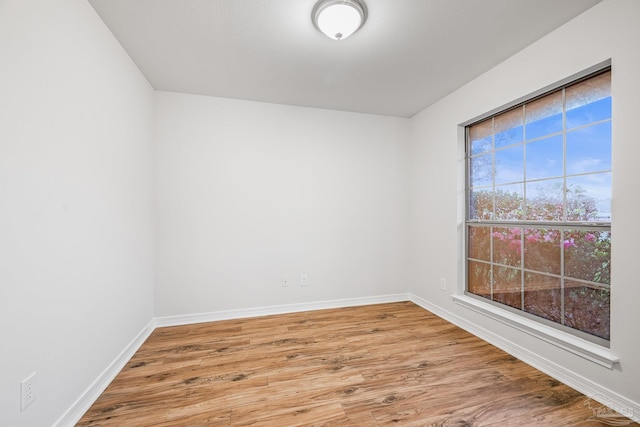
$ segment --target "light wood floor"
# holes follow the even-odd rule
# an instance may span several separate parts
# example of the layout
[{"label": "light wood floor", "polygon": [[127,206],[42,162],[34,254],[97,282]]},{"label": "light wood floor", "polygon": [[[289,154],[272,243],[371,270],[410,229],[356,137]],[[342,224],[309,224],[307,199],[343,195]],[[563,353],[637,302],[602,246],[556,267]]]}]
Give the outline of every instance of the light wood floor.
[{"label": "light wood floor", "polygon": [[581,394],[410,302],[308,312],[156,329],[130,361],[80,421],[78,426],[376,426],[596,426],[605,424],[589,421],[597,408],[605,408]]}]

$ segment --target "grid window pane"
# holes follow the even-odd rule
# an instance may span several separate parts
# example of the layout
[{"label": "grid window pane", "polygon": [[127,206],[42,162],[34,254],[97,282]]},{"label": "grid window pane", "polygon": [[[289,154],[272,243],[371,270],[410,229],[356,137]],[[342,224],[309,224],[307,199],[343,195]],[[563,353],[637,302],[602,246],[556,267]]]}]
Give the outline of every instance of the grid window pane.
[{"label": "grid window pane", "polygon": [[566,114],[567,119],[567,128],[570,129],[609,118],[611,115],[612,104],[611,97],[601,99],[585,105],[577,107],[573,110],[568,110]]},{"label": "grid window pane", "polygon": [[493,247],[493,263],[514,266],[521,266],[522,229],[517,227],[505,228],[494,227],[491,234]]},{"label": "grid window pane", "polygon": [[495,192],[495,208],[493,218],[497,220],[519,220],[523,218],[524,214],[524,186],[521,182],[520,184],[513,184],[497,186]]},{"label": "grid window pane", "polygon": [[600,287],[588,285],[579,282],[565,281],[565,295],[564,302],[565,310],[564,321],[567,326],[607,340],[610,338],[610,290],[605,287]]},{"label": "grid window pane", "polygon": [[488,220],[492,218],[494,210],[493,193],[490,189],[480,189],[476,190],[470,190],[469,209],[469,218],[472,220]]},{"label": "grid window pane", "polygon": [[489,151],[492,147],[492,118],[476,125],[470,129],[469,134],[471,150],[471,154],[474,155]]},{"label": "grid window pane", "polygon": [[526,183],[527,200],[526,201],[526,219],[536,221],[563,221],[565,203],[564,196],[564,179],[551,179],[549,180],[534,181]]},{"label": "grid window pane", "polygon": [[556,277],[529,272],[525,272],[524,310],[527,312],[543,318],[557,322],[562,322],[562,286],[560,277]]},{"label": "grid window pane", "polygon": [[518,308],[522,308],[522,295],[521,282],[522,270],[515,268],[495,266],[493,271],[494,273],[493,300],[512,307]]},{"label": "grid window pane", "polygon": [[603,284],[610,284],[611,270],[611,231],[585,230],[566,230],[563,242],[564,251],[565,275],[568,277]]},{"label": "grid window pane", "polygon": [[607,172],[566,178],[566,186],[567,220],[588,222],[599,221],[610,222],[611,218],[611,173]]},{"label": "grid window pane", "polygon": [[567,175],[573,175],[601,171],[606,171],[611,170],[611,121],[581,128],[567,133],[566,153]]},{"label": "grid window pane", "polygon": [[524,265],[526,269],[531,270],[559,275],[561,274],[561,245],[562,231],[558,229],[529,228],[524,230],[525,237],[524,240]]},{"label": "grid window pane", "polygon": [[491,244],[490,240],[491,236],[491,227],[469,227],[468,234],[468,254],[469,258],[487,261],[491,261]]},{"label": "grid window pane", "polygon": [[495,152],[495,176],[494,181],[496,185],[501,184],[524,181],[524,145],[518,145],[516,146],[507,148]]},{"label": "grid window pane", "polygon": [[563,175],[563,139],[561,134],[556,136],[542,139],[532,142],[526,144],[526,179],[531,180],[542,179],[554,177],[559,177]]},{"label": "grid window pane", "polygon": [[467,270],[468,274],[468,291],[474,294],[491,299],[491,268],[490,264],[473,261],[469,261]]},{"label": "grid window pane", "polygon": [[468,127],[468,190],[467,208],[469,225],[467,229],[467,291],[557,324],[558,326],[599,343],[609,339],[609,297],[611,286],[611,153],[612,144],[610,70],[570,84]]},{"label": "grid window pane", "polygon": [[493,153],[490,153],[470,158],[470,186],[475,187],[491,185],[493,181]]},{"label": "grid window pane", "polygon": [[563,128],[563,108],[562,91],[557,92],[526,104],[526,125],[525,129],[526,135],[526,139],[530,140],[538,138],[554,133],[561,132]]},{"label": "grid window pane", "polygon": [[565,92],[566,118],[566,128],[571,129],[575,127],[589,124],[611,118],[611,73],[607,72],[567,87]]},{"label": "grid window pane", "polygon": [[496,149],[517,143],[522,142],[524,138],[523,131],[523,108],[521,107],[506,112],[494,117],[494,145]]}]

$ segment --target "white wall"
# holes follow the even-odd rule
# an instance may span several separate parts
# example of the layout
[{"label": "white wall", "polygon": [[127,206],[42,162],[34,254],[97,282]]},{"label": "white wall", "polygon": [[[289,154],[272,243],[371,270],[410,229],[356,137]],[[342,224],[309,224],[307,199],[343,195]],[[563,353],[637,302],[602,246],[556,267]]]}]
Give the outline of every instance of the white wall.
[{"label": "white wall", "polygon": [[[637,218],[640,211],[640,200],[637,196],[640,183],[638,131],[638,114],[640,110],[640,2],[636,0],[606,0],[414,117],[412,124],[411,168],[412,176],[411,200],[412,262],[410,281],[412,292],[442,310],[507,339],[527,352],[573,373],[575,377],[610,390],[640,408],[640,339],[637,331],[638,305],[640,298],[637,264]],[[477,116],[577,73],[610,58],[612,62],[613,130],[613,222],[611,349],[619,356],[621,363],[612,371],[454,304],[450,293],[439,290],[439,278],[444,277],[460,291],[464,288],[462,276],[458,274],[462,241],[460,235],[463,208],[458,199],[462,176],[460,143],[458,125]]]},{"label": "white wall", "polygon": [[[152,159],[153,91],[87,2],[82,0],[1,0],[0,11],[0,426],[50,426],[66,411],[153,317],[153,270]],[[20,412],[19,381],[37,371],[37,398],[25,412]]]},{"label": "white wall", "polygon": [[[635,402],[640,402],[640,343],[634,330],[640,288],[636,282],[634,221],[640,203],[634,192],[640,183],[639,152],[634,124],[640,107],[640,61],[638,53],[640,2],[633,0],[607,0],[410,120],[168,93],[155,94],[85,0],[0,0],[0,336],[0,425],[21,426],[52,425],[154,317],[154,270],[156,287],[155,315],[164,316],[405,293],[408,289],[440,309],[506,337],[530,352]],[[454,305],[449,294],[439,290],[440,276],[462,289],[459,265],[461,216],[458,195],[461,163],[457,125],[467,120],[609,58],[613,62],[614,220],[612,347],[622,362],[613,372]],[[19,382],[33,371],[38,372],[38,400],[24,412],[19,411]],[[299,287],[299,273],[309,274],[309,287]],[[290,287],[281,287],[282,275],[289,275]],[[157,167],[154,195],[153,164]]]},{"label": "white wall", "polygon": [[[393,294],[406,292],[407,161],[409,119],[395,118],[171,93],[159,92],[157,96],[157,214],[157,260],[156,315],[161,316],[211,312]],[[301,272],[309,275],[309,287],[299,286]],[[290,280],[289,288],[281,287],[281,279],[286,274]]]}]

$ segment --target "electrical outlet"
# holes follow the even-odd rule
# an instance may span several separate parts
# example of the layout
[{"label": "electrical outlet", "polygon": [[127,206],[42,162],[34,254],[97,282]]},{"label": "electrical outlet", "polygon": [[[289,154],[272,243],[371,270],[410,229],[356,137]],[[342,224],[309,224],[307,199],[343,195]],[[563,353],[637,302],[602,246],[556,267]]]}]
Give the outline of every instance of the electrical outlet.
[{"label": "electrical outlet", "polygon": [[445,289],[446,291],[446,280],[443,278],[441,278],[440,281],[440,289],[444,291]]},{"label": "electrical outlet", "polygon": [[282,283],[281,281],[282,287],[288,287],[289,285],[289,280],[287,276],[283,276],[282,279]]},{"label": "electrical outlet", "polygon": [[308,286],[308,275],[306,274],[301,274],[300,281],[300,286]]},{"label": "electrical outlet", "polygon": [[20,383],[21,387],[21,411],[23,411],[35,400],[36,396],[36,388],[37,384],[36,381],[36,373],[34,372]]}]

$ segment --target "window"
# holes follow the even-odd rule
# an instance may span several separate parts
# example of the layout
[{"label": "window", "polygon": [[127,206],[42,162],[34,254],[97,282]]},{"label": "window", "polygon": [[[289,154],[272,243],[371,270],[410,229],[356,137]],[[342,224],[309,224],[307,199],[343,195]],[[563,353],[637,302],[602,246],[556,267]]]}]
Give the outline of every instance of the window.
[{"label": "window", "polygon": [[601,344],[608,343],[610,335],[611,212],[611,71],[607,69],[493,115],[466,127],[467,184],[466,189],[466,293]]}]

